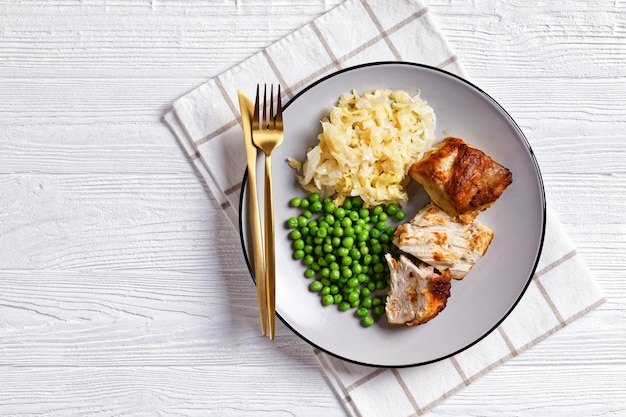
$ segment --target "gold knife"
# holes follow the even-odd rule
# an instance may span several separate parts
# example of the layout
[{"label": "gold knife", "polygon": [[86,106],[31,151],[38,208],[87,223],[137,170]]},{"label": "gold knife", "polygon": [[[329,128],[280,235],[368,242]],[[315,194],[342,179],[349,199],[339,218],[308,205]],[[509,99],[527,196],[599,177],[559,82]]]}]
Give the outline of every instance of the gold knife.
[{"label": "gold knife", "polygon": [[266,298],[266,285],[264,263],[264,255],[258,198],[256,179],[256,167],[257,149],[252,140],[251,123],[251,118],[254,112],[254,104],[242,91],[238,90],[238,96],[241,114],[248,171],[249,209],[249,220],[251,225],[253,254],[253,265],[257,291],[257,295],[262,334],[265,336],[268,317]]}]

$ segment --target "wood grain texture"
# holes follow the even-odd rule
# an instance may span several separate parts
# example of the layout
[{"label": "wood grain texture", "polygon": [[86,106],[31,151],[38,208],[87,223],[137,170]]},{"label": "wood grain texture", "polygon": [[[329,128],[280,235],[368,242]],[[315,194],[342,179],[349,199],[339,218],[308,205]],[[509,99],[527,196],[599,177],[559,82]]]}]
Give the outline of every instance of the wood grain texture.
[{"label": "wood grain texture", "polygon": [[[339,4],[342,0],[109,1],[34,1],[26,3],[0,0],[0,315],[0,416],[134,415],[297,416],[345,416],[345,412],[322,375],[309,347],[280,323],[274,344],[259,335],[252,283],[241,253],[239,239],[160,118],[173,100]],[[551,2],[430,0],[426,4],[475,83],[502,104],[517,121],[530,142],[541,167],[548,198],[608,298],[604,305],[483,377],[430,412],[429,416],[626,416],[626,182],[626,3],[608,0]]]}]

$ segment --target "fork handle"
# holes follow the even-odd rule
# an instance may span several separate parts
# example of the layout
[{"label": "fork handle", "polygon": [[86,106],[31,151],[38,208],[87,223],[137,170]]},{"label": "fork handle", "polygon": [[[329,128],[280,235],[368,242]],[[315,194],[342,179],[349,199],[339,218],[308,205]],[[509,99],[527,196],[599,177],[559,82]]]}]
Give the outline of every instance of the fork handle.
[{"label": "fork handle", "polygon": [[274,230],[274,213],[271,164],[271,156],[266,154],[265,161],[265,188],[264,197],[265,227],[265,256],[266,266],[265,271],[267,303],[268,324],[269,336],[270,340],[274,340],[275,318],[275,253]]}]

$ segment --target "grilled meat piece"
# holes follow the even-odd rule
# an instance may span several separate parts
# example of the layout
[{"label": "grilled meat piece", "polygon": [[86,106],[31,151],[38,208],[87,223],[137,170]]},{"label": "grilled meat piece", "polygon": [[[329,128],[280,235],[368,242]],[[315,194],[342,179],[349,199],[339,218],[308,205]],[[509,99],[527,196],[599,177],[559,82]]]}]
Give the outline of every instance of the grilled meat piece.
[{"label": "grilled meat piece", "polygon": [[443,310],[450,295],[451,277],[448,270],[438,273],[433,267],[423,263],[415,264],[404,255],[400,255],[399,260],[394,259],[389,253],[385,255],[390,271],[390,288],[385,309],[388,322],[392,324],[404,324],[408,326],[415,326],[427,322],[436,316]]},{"label": "grilled meat piece", "polygon": [[512,182],[512,175],[509,170],[478,149],[471,147],[460,138],[448,137],[424,155],[425,156],[409,168],[409,175],[424,187],[433,202],[442,208],[453,217],[465,223],[469,223],[482,211],[493,205],[503,192]]},{"label": "grilled meat piece", "polygon": [[424,262],[440,270],[449,269],[452,278],[459,280],[464,278],[477,262],[486,252],[494,236],[493,231],[475,219],[469,225],[455,221],[452,217],[436,205],[430,203],[417,213],[412,220],[397,227],[394,236],[394,243],[401,251],[412,255]]}]

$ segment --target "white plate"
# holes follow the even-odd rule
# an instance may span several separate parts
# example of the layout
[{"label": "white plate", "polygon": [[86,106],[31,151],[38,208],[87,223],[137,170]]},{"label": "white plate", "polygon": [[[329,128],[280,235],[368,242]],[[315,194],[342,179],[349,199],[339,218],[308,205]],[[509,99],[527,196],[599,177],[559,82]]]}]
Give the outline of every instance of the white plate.
[{"label": "white plate", "polygon": [[[283,322],[306,341],[327,353],[357,363],[375,366],[398,367],[421,365],[445,358],[466,349],[486,336],[512,311],[524,293],[534,273],[543,243],[545,220],[545,201],[541,176],[531,149],[521,130],[503,108],[479,88],[456,76],[441,70],[421,65],[397,62],[380,62],[355,67],[337,72],[312,84],[291,100],[284,108],[285,137],[283,143],[272,155],[273,167],[277,258],[276,295],[277,311]],[[306,149],[317,144],[321,118],[337,101],[340,94],[354,89],[360,93],[381,88],[405,90],[413,95],[418,93],[434,110],[437,118],[436,143],[446,136],[457,136],[483,151],[512,171],[513,181],[494,206],[479,215],[481,221],[494,230],[495,236],[487,253],[463,280],[452,282],[451,295],[446,307],[434,320],[416,327],[390,326],[383,315],[372,327],[363,328],[352,312],[342,312],[334,307],[322,307],[319,295],[308,290],[309,280],[303,277],[304,265],[292,258],[291,242],[284,224],[288,218],[298,214],[298,210],[288,207],[288,201],[295,196],[306,196],[294,179],[294,171],[285,163],[288,156],[304,161]],[[408,219],[429,200],[421,187],[416,184],[411,187],[410,202],[406,209]],[[246,231],[246,191],[242,195],[241,230]],[[259,158],[258,183],[262,201],[263,166]],[[248,237],[246,232],[241,234],[243,247],[248,261]]]}]

